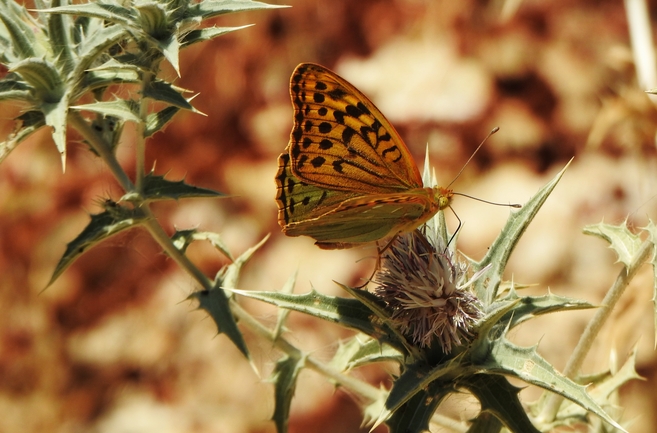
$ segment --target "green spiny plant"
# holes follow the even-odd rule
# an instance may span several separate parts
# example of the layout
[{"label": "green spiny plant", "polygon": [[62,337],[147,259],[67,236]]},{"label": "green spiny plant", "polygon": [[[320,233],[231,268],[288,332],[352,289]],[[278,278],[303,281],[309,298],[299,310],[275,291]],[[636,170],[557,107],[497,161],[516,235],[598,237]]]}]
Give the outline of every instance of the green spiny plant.
[{"label": "green spiny plant", "polygon": [[[321,371],[370,403],[365,407],[366,421],[375,426],[385,421],[391,432],[419,432],[427,430],[431,421],[446,426],[454,425],[435,415],[436,408],[451,394],[465,389],[479,401],[482,410],[469,426],[468,432],[508,430],[514,432],[548,431],[556,427],[591,423],[590,414],[594,414],[614,428],[625,431],[603,408],[610,404],[610,396],[629,380],[637,378],[633,354],[623,368],[614,374],[604,372],[591,381],[579,376],[579,368],[601,323],[614,305],[606,302],[590,326],[573,356],[567,376],[560,373],[532,347],[521,347],[508,340],[507,335],[513,328],[539,315],[595,307],[587,302],[551,294],[540,296],[520,296],[513,284],[502,284],[502,276],[511,253],[523,233],[564,173],[565,168],[517,212],[512,213],[503,229],[482,260],[459,259],[454,243],[447,248],[449,238],[442,212],[420,230],[398,237],[383,254],[380,269],[373,280],[377,287],[374,293],[340,285],[353,299],[325,296],[316,292],[297,295],[290,293],[291,282],[283,292],[229,291],[248,297],[271,303],[285,310],[295,310],[357,330],[370,338],[356,338],[341,346],[330,365],[340,368],[328,374],[305,354],[289,353],[277,366],[275,377],[277,404],[274,419],[282,432],[298,373],[305,367]],[[621,285],[625,286],[655,248],[654,225],[647,226],[648,240],[642,241],[625,227],[600,224],[586,229],[586,233],[600,236],[608,241],[626,267],[611,291],[617,299]],[[353,386],[342,374],[357,366],[388,361],[398,363],[400,373],[390,390],[365,389]],[[546,396],[526,410],[517,396],[520,390],[506,379],[513,378],[545,389]],[[567,399],[567,403],[547,397],[551,394]],[[272,338],[280,338],[278,332],[272,332]],[[281,313],[281,324],[287,313]],[[429,181],[425,170],[425,185]]]},{"label": "green spiny plant", "polygon": [[[619,295],[638,269],[652,255],[653,270],[657,265],[654,252],[657,231],[652,223],[645,229],[645,241],[622,226],[601,224],[586,228],[586,232],[607,240],[624,266],[562,376],[534,348],[515,345],[506,338],[510,329],[541,314],[593,307],[589,303],[553,295],[521,296],[514,284],[503,284],[502,275],[514,247],[563,174],[563,170],[510,218],[482,261],[461,258],[448,236],[441,213],[419,231],[397,238],[383,254],[373,293],[341,285],[353,298],[331,297],[317,293],[293,294],[294,276],[281,291],[246,291],[237,289],[241,268],[264,241],[233,260],[218,234],[189,229],[168,236],[149,210],[151,201],[223,196],[219,193],[147,173],[144,164],[145,139],[164,127],[180,109],[195,111],[184,91],[159,76],[161,61],[166,60],[179,72],[178,54],[181,49],[240,28],[200,28],[203,21],[220,14],[276,7],[248,0],[198,1],[98,2],[70,5],[66,1],[38,2],[36,16],[11,0],[0,0],[0,60],[9,72],[0,81],[0,99],[23,107],[15,132],[0,145],[0,161],[37,129],[48,126],[65,165],[67,128],[74,128],[110,169],[126,193],[119,201],[105,200],[103,213],[92,215],[89,225],[69,244],[53,274],[51,282],[87,250],[123,230],[144,226],[166,252],[203,287],[192,295],[211,316],[222,332],[249,358],[249,351],[237,323],[272,343],[284,354],[275,366],[273,377],[276,404],[273,419],[279,432],[285,432],[298,376],[304,368],[314,369],[349,390],[365,403],[366,421],[373,425],[387,424],[391,432],[418,432],[428,428],[430,422],[455,425],[434,414],[437,407],[450,395],[462,389],[477,397],[482,411],[471,423],[456,426],[461,431],[547,431],[558,426],[592,423],[591,413],[621,431],[622,427],[604,410],[613,394],[624,382],[637,377],[632,356],[619,371],[586,378],[578,376],[582,361]],[[329,365],[290,344],[281,333],[292,309],[357,330],[361,335],[342,344]],[[188,245],[199,240],[209,241],[232,261],[209,280],[185,255]],[[384,362],[397,362],[400,371],[390,390],[377,389],[347,373],[356,366]],[[115,158],[116,146],[127,121],[137,124],[136,171],[133,182]],[[270,330],[240,307],[237,295],[251,297],[281,307],[277,325]],[[546,396],[525,410],[518,397],[518,389],[508,382],[509,377],[546,389]],[[137,99],[121,98],[107,90],[120,85],[138,87]]]},{"label": "green spiny plant", "polygon": [[[51,278],[51,284],[78,258],[91,247],[122,231],[138,227],[144,227],[164,250],[206,290],[216,287],[222,279],[209,280],[188,258],[184,253],[191,242],[208,240],[223,254],[232,259],[218,235],[194,230],[180,230],[170,237],[151,212],[150,203],[157,201],[191,198],[224,197],[222,193],[147,173],[145,166],[145,140],[164,127],[180,109],[197,112],[183,90],[160,76],[162,61],[167,60],[179,74],[179,51],[189,46],[245,27],[201,27],[208,19],[224,14],[281,7],[250,0],[217,0],[189,1],[181,0],[118,2],[103,1],[75,4],[66,1],[38,2],[34,16],[25,7],[11,0],[0,0],[0,61],[8,71],[0,81],[0,101],[15,103],[23,112],[17,117],[15,130],[0,146],[0,163],[19,144],[41,127],[49,127],[65,168],[67,128],[78,131],[92,152],[105,163],[125,192],[119,201],[103,200],[104,212],[91,215],[91,221],[78,236],[69,243]],[[131,178],[116,159],[116,149],[126,122],[134,122],[138,132],[135,146],[136,174]],[[223,312],[220,328],[246,356],[248,351],[228,305],[228,299],[224,297],[217,306]],[[122,97],[112,90],[122,87],[138,88],[134,99]]]}]

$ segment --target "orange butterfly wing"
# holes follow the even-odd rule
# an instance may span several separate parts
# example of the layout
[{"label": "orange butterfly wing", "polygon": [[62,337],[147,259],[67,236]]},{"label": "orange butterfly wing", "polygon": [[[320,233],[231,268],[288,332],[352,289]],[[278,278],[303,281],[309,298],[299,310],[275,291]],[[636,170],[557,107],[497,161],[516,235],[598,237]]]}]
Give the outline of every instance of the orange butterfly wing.
[{"label": "orange butterfly wing", "polygon": [[314,238],[318,246],[325,249],[346,248],[379,240],[399,233],[413,230],[449,204],[453,192],[442,188],[423,188],[420,173],[409,151],[393,127],[369,99],[348,82],[324,67],[313,64],[299,64],[291,76],[290,92],[294,108],[294,124],[289,144],[279,158],[279,168],[276,178],[277,187],[278,221],[286,235],[293,236],[305,235]]},{"label": "orange butterfly wing", "polygon": [[397,192],[422,187],[421,176],[412,156],[394,128],[368,98],[352,85],[331,71],[319,65],[306,63],[298,65],[291,77],[290,92],[294,108],[294,124],[287,150],[292,162],[292,171],[296,177],[314,185],[330,189],[369,194]]}]

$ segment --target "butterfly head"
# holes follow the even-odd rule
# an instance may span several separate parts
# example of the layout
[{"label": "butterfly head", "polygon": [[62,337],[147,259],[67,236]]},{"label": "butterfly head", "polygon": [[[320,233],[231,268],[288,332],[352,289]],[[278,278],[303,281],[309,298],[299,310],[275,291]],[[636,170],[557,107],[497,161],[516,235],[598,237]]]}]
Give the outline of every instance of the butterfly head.
[{"label": "butterfly head", "polygon": [[437,186],[433,188],[434,197],[434,201],[438,204],[439,210],[442,210],[448,207],[451,203],[454,194],[452,190],[445,188]]}]

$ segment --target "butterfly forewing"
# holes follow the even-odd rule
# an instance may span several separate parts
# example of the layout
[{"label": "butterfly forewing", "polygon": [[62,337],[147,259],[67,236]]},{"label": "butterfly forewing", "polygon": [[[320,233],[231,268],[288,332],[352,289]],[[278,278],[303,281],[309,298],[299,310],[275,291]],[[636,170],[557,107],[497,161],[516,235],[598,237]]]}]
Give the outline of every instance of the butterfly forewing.
[{"label": "butterfly forewing", "polygon": [[313,64],[300,64],[293,73],[290,84],[290,91],[294,109],[294,125],[287,150],[290,156],[292,170],[295,176],[306,182],[329,189],[362,193],[366,194],[399,192],[423,186],[420,174],[408,149],[392,126],[366,96],[345,80],[324,67]]}]

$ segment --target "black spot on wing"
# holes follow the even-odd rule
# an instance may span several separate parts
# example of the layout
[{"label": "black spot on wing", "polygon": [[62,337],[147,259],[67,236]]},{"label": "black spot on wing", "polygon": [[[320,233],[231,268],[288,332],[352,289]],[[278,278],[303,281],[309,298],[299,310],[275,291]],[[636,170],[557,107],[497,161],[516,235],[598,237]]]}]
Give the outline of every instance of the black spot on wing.
[{"label": "black spot on wing", "polygon": [[293,158],[296,159],[298,158],[301,153],[301,150],[299,145],[298,143],[294,145],[293,145],[291,153]]},{"label": "black spot on wing", "polygon": [[359,116],[363,114],[363,112],[354,106],[352,105],[347,105],[345,108],[346,113],[350,116],[356,118],[361,117]]},{"label": "black spot on wing", "polygon": [[296,182],[293,179],[289,178],[288,177],[286,184],[287,182],[286,189],[287,187],[287,191],[290,195],[293,191],[295,186],[296,186]]},{"label": "black spot on wing", "polygon": [[327,95],[331,98],[335,100],[339,100],[344,98],[343,97],[347,94],[347,92],[340,88],[336,88],[327,92]]},{"label": "black spot on wing", "polygon": [[326,199],[327,195],[328,194],[326,190],[323,190],[321,195],[316,205],[318,206]]},{"label": "black spot on wing", "polygon": [[352,138],[356,133],[356,131],[352,128],[348,126],[343,130],[342,135],[342,140],[345,145],[349,144]]},{"label": "black spot on wing", "polygon": [[297,127],[292,131],[292,136],[295,142],[299,142],[299,141],[303,135],[303,132],[301,128]]},{"label": "black spot on wing", "polygon": [[323,134],[327,134],[331,132],[332,128],[332,125],[328,122],[323,122],[319,124],[318,128],[319,132]]},{"label": "black spot on wing", "polygon": [[402,155],[397,146],[395,145],[394,145],[390,147],[383,150],[381,154],[384,159],[385,159],[387,154],[391,152],[395,152],[399,154],[393,160],[393,162],[397,162],[401,159]]},{"label": "black spot on wing", "polygon": [[325,158],[321,156],[317,156],[310,161],[314,168],[318,168],[322,166],[326,161],[326,159]]},{"label": "black spot on wing", "polygon": [[370,139],[369,134],[371,132],[373,132],[371,128],[365,125],[360,127],[360,134],[363,139],[372,147],[372,143]]}]

